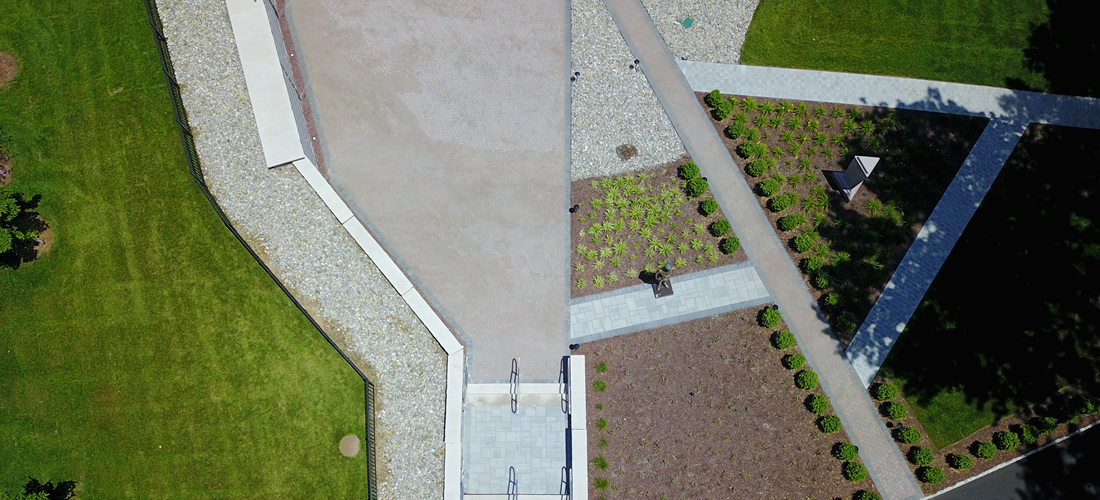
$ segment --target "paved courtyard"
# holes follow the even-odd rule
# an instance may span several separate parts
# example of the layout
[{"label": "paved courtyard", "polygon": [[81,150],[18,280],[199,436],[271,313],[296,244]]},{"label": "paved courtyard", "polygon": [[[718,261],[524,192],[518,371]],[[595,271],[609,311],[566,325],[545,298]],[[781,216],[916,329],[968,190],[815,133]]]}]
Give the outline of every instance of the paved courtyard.
[{"label": "paved courtyard", "polygon": [[325,0],[288,3],[288,16],[300,55],[296,55],[308,82],[330,182],[469,345],[469,371],[474,380],[507,380],[513,358],[519,358],[526,378],[556,381],[560,357],[566,353],[567,289],[567,146],[566,2],[521,3],[496,0],[466,4],[427,0],[362,2]]}]

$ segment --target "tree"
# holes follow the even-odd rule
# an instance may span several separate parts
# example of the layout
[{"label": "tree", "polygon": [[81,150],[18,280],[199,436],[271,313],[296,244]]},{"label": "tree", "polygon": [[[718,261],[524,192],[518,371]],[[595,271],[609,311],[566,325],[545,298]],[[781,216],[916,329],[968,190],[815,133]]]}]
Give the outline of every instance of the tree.
[{"label": "tree", "polygon": [[33,214],[28,211],[37,205],[37,196],[29,200],[25,198],[23,194],[14,192],[9,186],[0,187],[0,253],[4,253],[21,244],[32,244],[37,243],[38,232],[32,219],[26,216]]}]

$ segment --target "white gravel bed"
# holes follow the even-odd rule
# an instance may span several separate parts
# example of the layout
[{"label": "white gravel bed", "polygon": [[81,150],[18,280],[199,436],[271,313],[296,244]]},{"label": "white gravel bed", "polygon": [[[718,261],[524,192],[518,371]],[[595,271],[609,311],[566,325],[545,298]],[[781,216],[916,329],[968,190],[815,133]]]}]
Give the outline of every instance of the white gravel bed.
[{"label": "white gravel bed", "polygon": [[[571,157],[572,180],[619,174],[669,162],[687,153],[643,72],[629,69],[635,59],[605,6],[601,0],[573,0],[571,9],[572,35],[572,69],[580,74],[572,84]],[[621,160],[616,150],[622,144],[632,144],[638,155],[626,161]]]},{"label": "white gravel bed", "polygon": [[[374,382],[376,389],[377,453],[381,499],[441,499],[444,471],[443,450],[446,376],[446,358],[442,349],[362,250],[354,242],[293,166],[267,170],[225,4],[223,0],[159,0],[160,11],[207,183],[223,209],[239,231],[297,297]],[[338,455],[338,443],[333,440],[331,452]]]},{"label": "white gravel bed", "polygon": [[[643,4],[671,52],[677,59],[728,64],[739,64],[742,45],[759,0],[642,0]],[[693,22],[689,28],[683,28],[682,21],[689,17]]]}]

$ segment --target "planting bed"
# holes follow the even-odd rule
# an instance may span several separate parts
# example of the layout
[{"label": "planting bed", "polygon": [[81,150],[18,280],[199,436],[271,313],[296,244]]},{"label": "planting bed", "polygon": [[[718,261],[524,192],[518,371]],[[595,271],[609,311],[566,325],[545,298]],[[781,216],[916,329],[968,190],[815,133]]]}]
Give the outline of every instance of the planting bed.
[{"label": "planting bed", "polygon": [[[972,147],[986,125],[988,119],[924,112],[868,107],[837,106],[814,102],[785,101],[739,96],[719,96],[733,106],[727,117],[710,105],[719,103],[705,93],[697,93],[732,155],[738,158],[742,173],[758,197],[758,201],[833,326],[842,345],[847,345]],[[825,171],[844,172],[855,155],[880,157],[877,166],[850,203],[828,183]],[[794,221],[793,227],[784,227],[780,220]],[[758,151],[745,150],[755,144]]]},{"label": "planting bed", "polygon": [[697,197],[690,197],[679,169],[691,160],[686,157],[679,161],[623,176],[588,179],[572,182],[571,199],[581,208],[571,216],[571,291],[574,298],[639,284],[652,278],[653,273],[666,262],[675,264],[674,274],[678,275],[746,261],[747,256],[738,241],[736,250],[728,253],[723,250],[722,241],[736,238],[732,231],[722,236],[715,236],[712,225],[727,218],[714,203],[714,212],[707,216],[701,208],[705,200],[714,200],[708,187]]},{"label": "planting bed", "polygon": [[[770,335],[787,328],[781,323],[768,330],[757,323],[758,309],[742,310],[583,344],[578,352],[586,356],[590,499],[648,498],[653,499],[743,498],[747,497],[805,499],[851,498],[858,490],[875,491],[870,478],[849,482],[842,473],[845,462],[832,456],[833,445],[849,442],[844,430],[825,435],[819,426],[819,416],[807,409],[807,397],[824,394],[819,386],[807,391],[795,386],[796,374],[810,367],[787,369],[781,361],[786,354],[800,354],[797,345],[781,351],[772,346]],[[824,416],[833,416],[832,408],[824,408]]]}]

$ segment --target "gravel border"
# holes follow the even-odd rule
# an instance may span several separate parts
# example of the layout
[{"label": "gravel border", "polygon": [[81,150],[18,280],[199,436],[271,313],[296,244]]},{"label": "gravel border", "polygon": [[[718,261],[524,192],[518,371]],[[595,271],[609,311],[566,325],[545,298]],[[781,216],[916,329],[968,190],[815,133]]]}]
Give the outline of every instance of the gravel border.
[{"label": "gravel border", "polygon": [[[158,4],[207,185],[238,231],[376,386],[378,491],[381,498],[439,498],[443,497],[446,355],[426,328],[292,166],[267,170],[225,3],[219,0],[158,0]],[[331,452],[339,453],[336,441]]]},{"label": "gravel border", "polygon": [[[571,110],[571,180],[614,175],[668,163],[686,154],[684,147],[643,72],[629,69],[635,59],[602,0],[573,0],[571,6],[572,41],[571,45],[572,69],[580,74],[572,84]],[[634,145],[638,155],[626,161],[620,159],[615,149],[624,144]]]},{"label": "gravel border", "polygon": [[[641,0],[644,6],[672,54],[678,59],[739,65],[742,46],[754,12],[760,0]],[[684,18],[692,18],[693,24],[685,29],[682,24]]]}]

